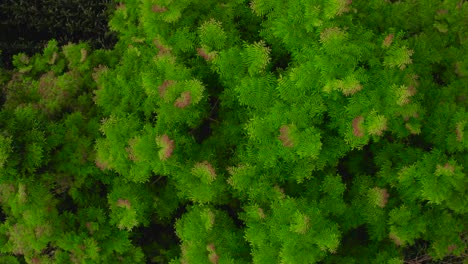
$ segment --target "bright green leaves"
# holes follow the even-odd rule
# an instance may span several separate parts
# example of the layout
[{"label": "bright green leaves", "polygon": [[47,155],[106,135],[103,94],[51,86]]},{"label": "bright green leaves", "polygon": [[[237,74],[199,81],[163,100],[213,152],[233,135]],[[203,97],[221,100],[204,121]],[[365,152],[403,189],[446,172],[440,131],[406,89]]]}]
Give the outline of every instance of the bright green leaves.
[{"label": "bright green leaves", "polygon": [[182,254],[179,259],[179,264],[184,262],[206,264],[227,263],[231,264],[238,263],[243,264],[247,263],[249,253],[249,249],[243,240],[240,230],[234,227],[231,219],[225,212],[208,207],[202,206],[191,206],[185,214],[176,222],[175,226],[177,235],[182,241],[181,248]]},{"label": "bright green leaves", "polygon": [[273,75],[269,74],[261,77],[244,78],[240,81],[239,85],[234,88],[238,95],[239,103],[253,108],[258,109],[258,111],[265,111],[271,106],[271,102],[274,98],[275,88],[275,79]]},{"label": "bright green leaves", "polygon": [[[346,127],[345,135],[345,141],[353,148],[361,148],[368,143],[371,137],[374,141],[378,141],[380,137],[383,137],[384,132],[388,130],[388,121],[387,117],[379,113],[373,108],[369,110],[370,112],[364,115],[363,114],[356,116],[350,118],[352,118],[349,122]],[[349,113],[350,115],[353,113]]]},{"label": "bright green leaves", "polygon": [[343,197],[346,187],[339,175],[328,175],[324,177],[324,178],[321,184],[320,189],[323,195],[320,199],[319,203],[323,211],[325,212],[329,211],[331,214],[338,215],[342,214],[345,210],[346,206]]},{"label": "bright green leaves", "polygon": [[369,203],[373,205],[373,206],[377,206],[383,208],[385,207],[388,202],[389,195],[387,190],[380,188],[377,187],[370,189],[368,193],[368,197]]},{"label": "bright green leaves", "polygon": [[200,42],[202,46],[206,46],[213,50],[219,50],[224,48],[227,37],[222,27],[222,23],[213,19],[204,22],[198,29],[199,32]]},{"label": "bright green leaves", "polygon": [[206,231],[208,231],[212,230],[215,224],[215,214],[211,209],[207,208],[206,208],[200,213],[200,217],[205,226]]},{"label": "bright green leaves", "polygon": [[48,71],[49,68],[57,74],[61,73],[65,66],[65,61],[63,58],[63,53],[59,49],[58,44],[56,40],[50,40],[47,44],[43,51],[43,54],[37,54],[31,58],[22,53],[14,56],[13,63],[18,70],[23,73],[35,73]]},{"label": "bright green leaves", "polygon": [[77,69],[81,72],[88,70],[90,66],[90,62],[88,58],[88,53],[89,48],[87,44],[82,43],[80,44],[72,44],[66,45],[62,47],[64,56],[68,61],[68,65],[69,69]]},{"label": "bright green leaves", "polygon": [[141,224],[146,225],[149,223],[148,219],[148,215],[151,208],[151,204],[147,198],[151,196],[148,189],[138,184],[126,182],[119,180],[115,180],[113,184],[113,189],[108,195],[108,200],[111,211],[110,219],[111,217],[111,223],[116,225],[120,229],[132,230],[135,227]]},{"label": "bright green leaves", "polygon": [[244,76],[244,67],[243,58],[238,55],[242,53],[242,49],[238,47],[234,47],[229,49],[221,51],[214,59],[212,65],[212,69],[222,78],[226,80],[226,84],[230,86],[234,85],[233,81],[237,81]]},{"label": "bright green leaves", "polygon": [[310,227],[310,223],[311,219],[306,215],[303,214],[299,212],[296,212],[292,217],[292,222],[290,226],[290,230],[293,232],[300,234],[305,234],[308,230]]},{"label": "bright green leaves", "polygon": [[336,252],[340,244],[341,238],[341,233],[339,229],[338,224],[328,224],[328,226],[324,229],[320,231],[319,236],[321,238],[317,238],[317,242],[316,243],[320,250],[323,251],[327,251],[332,253]]},{"label": "bright green leaves", "polygon": [[113,169],[118,172],[126,175],[130,168],[129,158],[129,154],[126,150],[129,139],[136,135],[137,131],[140,127],[140,122],[131,116],[124,118],[120,118],[115,116],[111,116],[103,121],[100,130],[105,138],[98,139],[96,143],[96,165],[103,170],[108,169]]},{"label": "bright green leaves", "polygon": [[[108,62],[117,60],[107,55],[116,53],[104,51],[90,51],[86,44],[69,44],[60,49],[56,41],[50,41],[43,53],[30,57],[18,56],[16,69],[11,71],[13,79],[5,83],[4,95],[1,100],[0,137],[0,191],[2,214],[6,220],[0,225],[0,253],[22,255],[27,263],[113,263],[117,262],[144,263],[142,251],[132,246],[126,231],[120,232],[116,226],[126,230],[142,223],[147,223],[148,216],[141,214],[147,211],[146,200],[152,200],[150,195],[140,200],[136,196],[142,194],[141,188],[136,188],[129,199],[130,207],[125,206],[127,198],[122,192],[114,191],[118,194],[111,210],[113,226],[103,214],[100,219],[84,216],[82,208],[93,206],[106,208],[105,185],[117,174],[108,173],[105,177],[95,166],[107,167],[111,165],[120,169],[113,154],[125,161],[129,129],[118,135],[118,128],[109,125],[104,128],[106,135],[124,143],[116,150],[110,142],[100,141],[101,146],[98,163],[94,165],[95,155],[93,145],[99,133],[97,120],[101,119],[101,113],[94,105],[90,94],[95,87],[91,69],[101,64],[100,68],[111,67]],[[132,144],[132,150],[140,159],[139,144]],[[105,107],[114,113],[115,100]],[[115,76],[105,76],[103,83]],[[118,85],[111,93],[123,87]],[[117,117],[122,111],[115,111]],[[125,122],[112,125],[121,126]],[[110,102],[103,100],[104,105]],[[121,82],[123,78],[112,84]]]},{"label": "bright green leaves", "polygon": [[158,145],[155,138],[154,130],[150,127],[146,127],[141,131],[140,123],[132,116],[125,118],[119,118],[112,116],[109,119],[105,120],[101,126],[101,130],[105,138],[98,139],[96,143],[96,166],[103,170],[111,169],[122,175],[127,179],[134,182],[146,182],[151,175],[151,171],[161,165],[158,158]]},{"label": "bright green leaves", "polygon": [[315,159],[319,157],[318,156],[322,148],[320,130],[313,128],[308,128],[299,134],[298,139],[299,143],[298,143],[296,152],[300,158],[306,158],[306,157]]},{"label": "bright green leaves", "polygon": [[[458,166],[453,160],[442,164],[437,164],[435,170],[429,175],[420,179],[422,186],[421,197],[433,203],[438,204],[447,203],[447,206],[453,210],[461,213],[467,211],[466,205],[468,203],[466,199],[457,199],[454,197],[462,197],[466,195],[467,191],[463,186],[466,186],[466,179],[465,175],[462,171],[462,167]],[[430,161],[428,159],[424,162]]]},{"label": "bright green leaves", "polygon": [[[410,166],[403,167],[399,172],[400,187],[402,194],[408,193],[408,198],[424,200],[436,205],[444,205],[453,210],[461,213],[466,212],[467,199],[460,199],[455,197],[462,197],[466,195],[466,178],[460,166],[454,161],[447,161],[445,157],[440,152],[434,150],[432,153],[424,155],[421,160]],[[410,192],[417,186],[419,192]]]},{"label": "bright green leaves", "polygon": [[405,69],[408,65],[412,63],[412,61],[411,57],[414,53],[414,51],[410,49],[409,49],[405,46],[401,46],[403,47],[392,47],[387,51],[387,55],[384,59],[383,65],[392,68],[397,67],[401,70]]},{"label": "bright green leaves", "polygon": [[53,65],[57,63],[59,49],[57,40],[50,40],[45,48],[44,47],[43,55],[46,60],[48,59],[48,64]]},{"label": "bright green leaves", "polygon": [[[261,257],[268,258],[273,262],[286,263],[314,263],[319,261],[325,256],[327,251],[333,252],[337,249],[340,242],[340,232],[337,225],[325,217],[323,213],[316,207],[316,203],[312,201],[305,203],[305,199],[285,198],[277,201],[272,201],[269,209],[262,209],[255,205],[246,207],[246,213],[242,217],[247,225],[246,234],[246,238],[251,244],[257,256],[254,260]],[[275,250],[280,254],[272,254]],[[271,251],[266,249],[271,247]],[[260,261],[256,263],[264,263]]]},{"label": "bright green leaves", "polygon": [[[173,263],[339,263],[398,262],[396,248],[388,244],[390,240],[404,248],[418,240],[431,242],[432,255],[439,257],[453,253],[461,254],[464,247],[459,235],[463,227],[462,218],[467,208],[463,161],[466,148],[467,117],[463,110],[466,69],[462,33],[454,35],[463,6],[437,11],[448,3],[432,3],[423,9],[428,18],[407,24],[404,12],[420,7],[412,2],[391,3],[384,1],[299,1],[252,0],[249,10],[245,1],[207,1],[142,0],[119,3],[110,24],[121,36],[114,52],[91,52],[85,44],[67,45],[60,51],[57,42],[50,42],[42,57],[17,56],[14,63],[18,68],[17,83],[6,84],[4,110],[0,119],[0,166],[2,175],[32,177],[45,184],[39,192],[25,182],[0,185],[2,202],[6,201],[7,221],[0,228],[2,238],[11,233],[6,251],[25,250],[30,254],[25,259],[33,263],[32,253],[41,253],[49,242],[64,245],[56,250],[56,260],[63,262],[143,263],[143,252],[131,246],[128,232],[133,231],[137,240],[141,231],[135,229],[152,221],[170,223],[174,213],[192,203],[176,223],[177,234],[182,241],[180,259],[169,249]],[[36,199],[55,205],[48,189],[68,198],[61,201],[60,208],[78,207],[76,212],[61,212],[63,223],[47,217],[44,204],[30,204]],[[109,208],[109,217],[84,217],[80,211],[90,203]],[[243,230],[236,229],[228,215],[219,208],[241,215]],[[145,251],[166,254],[157,241],[145,247]],[[95,87],[90,70],[99,88],[95,92],[96,109],[88,96]],[[101,125],[102,139],[97,132],[100,110],[105,116]],[[356,239],[361,228],[369,236],[365,241]],[[65,228],[48,226],[44,219]],[[149,261],[167,263],[158,256]],[[64,230],[66,235],[50,239],[51,234],[60,235]],[[107,200],[100,197],[108,189]],[[27,75],[41,76],[38,80]]]},{"label": "bright green leaves", "polygon": [[[301,111],[299,109],[291,108],[289,113],[281,113],[288,107],[284,104],[278,104],[270,108],[268,114],[264,115],[261,112],[259,116],[255,116],[245,125],[245,129],[254,147],[255,151],[248,154],[256,153],[251,158],[258,159],[262,162],[264,166],[273,167],[277,164],[278,159],[283,159],[289,162],[295,161],[295,159],[310,158],[317,159],[322,148],[320,130],[313,126],[309,125],[308,116],[302,112],[304,119],[299,115],[294,115],[293,110]],[[285,118],[294,121],[288,124],[283,123]],[[282,115],[284,118],[277,118]]]},{"label": "bright green leaves", "polygon": [[324,8],[323,12],[326,19],[330,19],[336,16],[339,16],[350,11],[351,9],[352,0],[331,0],[333,1],[329,1],[324,4]]},{"label": "bright green leaves", "polygon": [[273,1],[263,0],[252,0],[250,3],[250,7],[254,13],[258,16],[263,16],[269,13],[274,7],[274,3]]},{"label": "bright green leaves", "polygon": [[310,4],[306,6],[304,13],[306,21],[305,22],[305,27],[308,32],[313,32],[315,28],[320,26],[323,24],[323,20],[321,19],[322,9],[320,5],[316,5]]},{"label": "bright green leaves", "polygon": [[29,72],[33,67],[33,65],[31,65],[31,60],[28,55],[24,53],[20,53],[18,54],[13,56],[13,65],[20,71],[18,72],[24,73]]},{"label": "bright green leaves", "polygon": [[400,183],[400,194],[408,201],[414,201],[418,199],[420,194],[420,192],[418,192],[412,191],[412,185],[417,181],[418,175],[420,173],[417,172],[418,168],[415,164],[409,166],[405,166],[399,170],[397,175],[399,183]]},{"label": "bright green leaves", "polygon": [[[317,90],[320,80],[319,76],[320,72],[314,62],[311,61],[302,63],[296,67],[290,67],[285,77],[282,73],[277,80],[278,84],[277,88],[280,98],[287,102],[304,102],[304,99],[310,100],[312,107],[316,105],[321,105],[317,102],[321,100],[321,98],[315,94]],[[305,102],[304,105],[308,105]]]},{"label": "bright green leaves", "polygon": [[196,176],[201,179],[201,181],[205,184],[211,184],[216,178],[216,172],[213,166],[207,161],[202,161],[204,162],[197,163],[192,169],[192,173]]},{"label": "bright green leaves", "polygon": [[[195,79],[176,82],[168,80],[159,87],[160,92],[162,103],[157,111],[161,118],[159,121],[161,125],[165,123],[171,126],[177,124],[185,123],[192,127],[199,123],[199,121],[202,117],[205,110],[205,87],[202,82],[196,79]],[[161,87],[165,87],[162,91]]]},{"label": "bright green leaves", "polygon": [[8,134],[14,134],[15,136],[11,138],[11,142],[21,149],[23,153],[22,155],[12,155],[9,159],[16,165],[21,164],[17,169],[23,172],[27,172],[31,173],[36,171],[46,160],[45,158],[48,151],[46,137],[45,133],[42,129],[41,117],[38,111],[29,106],[25,107],[17,107],[12,114],[9,115],[8,122]]},{"label": "bright green leaves", "polygon": [[49,191],[45,186],[36,184],[29,181],[23,181],[16,184],[4,183],[0,184],[0,198],[3,210],[9,214],[8,220],[4,221],[0,226],[0,231],[7,236],[7,241],[0,251],[6,250],[30,257],[41,252],[53,240],[56,233],[58,215],[55,207],[57,202]]},{"label": "bright green leaves", "polygon": [[418,211],[412,210],[403,205],[398,208],[393,209],[389,214],[389,218],[390,232],[389,236],[393,241],[396,245],[402,246],[407,244],[412,245],[416,239],[426,232],[426,220],[420,218],[422,217],[418,215]]},{"label": "bright green leaves", "polygon": [[338,175],[326,175],[321,185],[321,191],[333,197],[341,197],[346,189],[345,185],[341,182],[341,177]]},{"label": "bright green leaves", "polygon": [[260,41],[253,44],[245,44],[243,52],[241,54],[243,61],[244,65],[247,67],[249,75],[252,76],[262,73],[266,68],[271,59],[270,54],[271,48],[267,47],[265,41]]},{"label": "bright green leaves", "polygon": [[93,263],[97,262],[100,256],[99,252],[103,249],[99,247],[99,246],[97,241],[92,237],[86,237],[81,234],[77,234],[73,232],[62,234],[59,240],[61,247],[60,249],[72,252],[74,252],[68,256],[59,251],[56,257],[59,264],[67,261],[74,261],[89,262]]},{"label": "bright green leaves", "polygon": [[450,211],[447,210],[442,212],[432,212],[427,216],[430,220],[427,227],[427,231],[432,231],[431,237],[428,239],[432,240],[431,246],[428,250],[428,252],[434,259],[439,260],[444,259],[447,255],[458,256],[464,256],[466,245],[466,238],[463,234],[465,229],[464,226],[465,218],[456,216]]},{"label": "bright green leaves", "polygon": [[[428,113],[429,114],[425,121],[425,125],[423,128],[425,140],[431,140],[436,147],[440,149],[445,150],[450,153],[457,153],[466,152],[468,149],[468,113],[463,106],[459,106],[451,104],[439,103],[438,107]],[[440,102],[441,99],[437,98],[434,102]],[[452,87],[445,89],[455,91]]]},{"label": "bright green leaves", "polygon": [[129,11],[125,3],[120,3],[120,4],[116,6],[116,9],[113,14],[112,19],[110,19],[109,24],[110,29],[117,32],[123,32],[127,30],[128,30],[127,25],[129,18]]},{"label": "bright green leaves", "polygon": [[342,49],[340,46],[344,45],[346,40],[348,39],[348,35],[349,35],[346,31],[338,27],[331,27],[323,30],[320,34],[320,43],[321,43],[324,50],[329,54],[338,56],[340,52]]},{"label": "bright green leaves", "polygon": [[342,79],[338,79],[332,80],[329,82],[324,86],[323,90],[328,93],[332,91],[333,90],[337,90],[342,92],[345,96],[349,96],[354,94],[358,92],[363,88],[359,79],[355,74],[351,74]]},{"label": "bright green leaves", "polygon": [[66,106],[72,105],[72,103],[76,98],[78,94],[82,93],[81,89],[84,85],[82,77],[79,72],[75,70],[66,72],[59,76],[56,76],[52,70],[40,76],[38,87],[38,91],[40,98],[38,105],[43,111],[51,117],[57,116]]},{"label": "bright green leaves", "polygon": [[179,194],[181,197],[189,199],[195,203],[204,204],[212,203],[213,204],[217,204],[221,203],[227,199],[226,192],[227,185],[223,176],[218,173],[214,165],[207,161],[201,161],[193,164],[191,169],[186,171],[185,170],[181,170],[174,175],[178,184]]},{"label": "bright green leaves", "polygon": [[175,48],[179,49],[183,52],[185,52],[192,51],[195,45],[196,33],[190,31],[189,27],[184,27],[182,28],[178,28],[170,40],[171,45]]},{"label": "bright green leaves", "polygon": [[[230,185],[238,192],[242,195],[247,195],[248,193],[253,194],[248,190],[257,184],[255,180],[257,177],[257,173],[258,173],[254,167],[246,165],[240,165],[236,167],[230,167],[227,169],[231,175],[227,180]],[[259,190],[261,188],[256,186],[255,190]]]},{"label": "bright green leaves", "polygon": [[155,13],[160,13],[161,15],[161,20],[162,20],[167,23],[172,23],[176,22],[180,19],[182,15],[182,10],[179,8],[173,8],[169,9],[169,10],[164,7],[158,6],[153,6],[153,10],[155,10]]},{"label": "bright green leaves", "polygon": [[366,125],[366,130],[370,135],[381,136],[382,136],[384,131],[387,130],[388,124],[388,119],[383,115],[378,114],[374,109],[369,115],[367,118]]},{"label": "bright green leaves", "polygon": [[205,89],[203,84],[199,80],[193,79],[195,80],[188,80],[181,82],[176,83],[167,89],[166,88],[164,94],[162,97],[165,103],[172,103],[175,107],[183,109],[184,108],[188,108],[193,105],[196,105],[203,97],[203,93]]},{"label": "bright green leaves", "polygon": [[409,104],[411,100],[411,98],[415,93],[415,92],[414,88],[408,87],[404,85],[398,86],[394,85],[390,87],[390,89],[394,94],[395,100],[397,105],[402,106]]}]

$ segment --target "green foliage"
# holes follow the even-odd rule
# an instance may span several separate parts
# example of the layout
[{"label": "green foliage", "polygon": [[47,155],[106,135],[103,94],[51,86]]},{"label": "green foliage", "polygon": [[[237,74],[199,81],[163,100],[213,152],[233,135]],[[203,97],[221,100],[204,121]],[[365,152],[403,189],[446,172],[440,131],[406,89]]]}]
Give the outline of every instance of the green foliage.
[{"label": "green foliage", "polygon": [[[120,231],[116,225],[109,225],[113,217],[106,208],[111,208],[112,203],[99,194],[106,184],[112,184],[95,164],[94,142],[99,135],[99,121],[101,115],[94,105],[90,92],[95,89],[92,70],[100,64],[112,65],[112,51],[98,51],[88,54],[89,50],[85,44],[70,44],[60,50],[56,41],[50,41],[43,53],[26,59],[21,54],[16,56],[14,62],[17,69],[12,73],[12,77],[2,88],[5,100],[0,111],[0,155],[1,159],[0,182],[0,196],[2,215],[6,216],[0,226],[0,254],[22,255],[27,263],[106,263],[124,260],[128,263],[142,262],[145,258],[140,248],[132,245],[129,233]],[[0,260],[15,264],[15,257],[2,255]]]},{"label": "green foliage", "polygon": [[170,263],[182,263],[187,262],[192,263],[247,263],[246,258],[248,255],[248,249],[240,231],[233,226],[232,221],[226,213],[209,207],[194,206],[189,208],[187,213],[175,223],[176,232],[181,240],[181,245],[182,253],[181,258]]},{"label": "green foliage", "polygon": [[5,101],[0,114],[0,198],[5,219],[0,226],[0,254],[23,255],[28,263],[259,263],[410,263],[424,259],[434,261],[466,259],[467,167],[467,63],[466,18],[468,4],[456,0],[434,1],[323,1],[235,0],[224,2],[214,1],[126,0],[118,5],[108,25],[119,34],[119,41],[113,50],[93,50],[85,43],[62,46],[51,40],[43,53],[28,57],[25,53],[14,56],[15,70],[2,81]]}]

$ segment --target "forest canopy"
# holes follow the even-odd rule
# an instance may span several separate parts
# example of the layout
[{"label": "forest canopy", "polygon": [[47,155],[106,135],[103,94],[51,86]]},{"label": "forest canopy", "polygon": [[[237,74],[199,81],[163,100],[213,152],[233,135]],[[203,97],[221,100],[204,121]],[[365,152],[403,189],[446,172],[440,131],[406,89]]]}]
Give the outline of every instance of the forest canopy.
[{"label": "forest canopy", "polygon": [[[7,52],[0,74],[0,263],[14,264],[83,263],[257,264],[356,263],[467,263],[467,234],[468,99],[468,2],[457,0],[367,0],[225,0],[146,0],[102,1],[86,8],[82,2],[73,7],[66,0],[47,0],[49,14],[33,4],[0,3],[0,11],[10,13],[0,29],[9,34],[0,44]],[[51,28],[45,46],[41,39],[22,49],[15,29],[24,22],[26,14],[36,14],[28,30],[65,18],[70,35],[52,35],[57,30]]]}]

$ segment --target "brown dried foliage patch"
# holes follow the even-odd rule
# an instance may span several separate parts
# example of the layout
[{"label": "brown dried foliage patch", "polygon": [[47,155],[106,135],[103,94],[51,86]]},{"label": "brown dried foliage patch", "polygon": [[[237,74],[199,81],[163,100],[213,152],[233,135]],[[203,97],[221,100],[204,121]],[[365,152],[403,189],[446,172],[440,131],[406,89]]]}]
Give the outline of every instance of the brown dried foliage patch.
[{"label": "brown dried foliage patch", "polygon": [[394,36],[394,34],[391,34],[387,35],[382,44],[384,47],[388,47],[392,44]]},{"label": "brown dried foliage patch", "polygon": [[170,54],[171,48],[165,46],[161,43],[159,39],[154,39],[153,43],[159,50],[158,55],[159,57]]},{"label": "brown dried foliage patch", "polygon": [[131,208],[131,204],[129,200],[125,199],[123,199],[119,198],[117,202],[117,206],[129,209]]},{"label": "brown dried foliage patch", "polygon": [[463,140],[464,134],[463,128],[461,123],[458,123],[455,130],[457,141],[461,142]]},{"label": "brown dried foliage patch", "polygon": [[363,116],[359,116],[355,118],[354,118],[352,122],[353,132],[353,134],[357,137],[363,137],[364,135],[363,129],[361,127],[362,122],[364,121],[364,117]]},{"label": "brown dried foliage patch", "polygon": [[403,245],[403,243],[399,237],[395,234],[394,233],[390,233],[389,236],[389,238],[393,240],[396,245],[399,246]]},{"label": "brown dried foliage patch", "polygon": [[174,106],[178,107],[179,108],[184,108],[188,106],[191,102],[192,97],[191,96],[191,92],[189,91],[184,91],[179,98],[175,101]]},{"label": "brown dried foliage patch", "polygon": [[167,9],[168,8],[157,5],[153,5],[152,8],[152,12],[158,13],[162,13],[167,11]]},{"label": "brown dried foliage patch", "polygon": [[288,147],[290,148],[294,146],[294,142],[293,141],[290,134],[290,127],[287,125],[283,125],[280,129],[280,135],[278,138],[283,144],[283,146]]},{"label": "brown dried foliage patch", "polygon": [[162,158],[163,160],[167,160],[172,154],[174,150],[175,147],[174,140],[171,140],[167,134],[163,134],[159,139],[161,143],[165,146],[164,153],[163,157]]},{"label": "brown dried foliage patch", "polygon": [[102,171],[106,170],[110,168],[109,164],[107,162],[103,161],[97,159],[95,162],[96,167],[97,167]]},{"label": "brown dried foliage patch", "polygon": [[163,97],[165,96],[167,89],[171,86],[176,83],[175,81],[171,80],[165,80],[162,85],[159,86],[158,89],[160,97],[164,98]]},{"label": "brown dried foliage patch", "polygon": [[211,61],[214,57],[214,55],[210,53],[208,53],[205,49],[201,48],[197,48],[197,54],[202,57],[207,61]]}]

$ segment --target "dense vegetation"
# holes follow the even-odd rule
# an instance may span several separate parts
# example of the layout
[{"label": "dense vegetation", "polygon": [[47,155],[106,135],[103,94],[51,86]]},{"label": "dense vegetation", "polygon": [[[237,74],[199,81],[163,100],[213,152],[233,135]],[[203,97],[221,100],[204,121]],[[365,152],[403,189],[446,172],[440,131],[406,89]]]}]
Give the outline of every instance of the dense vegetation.
[{"label": "dense vegetation", "polygon": [[173,264],[274,263],[466,263],[467,235],[467,190],[468,140],[467,136],[468,56],[468,2],[456,0],[359,1],[339,0],[226,0],[125,0],[117,4],[108,25],[119,37],[114,47],[100,50],[88,42],[64,44],[52,39],[42,51],[29,57],[25,51],[12,57],[13,70],[3,69],[0,73],[2,91],[0,121],[0,263],[169,263]]}]

